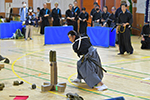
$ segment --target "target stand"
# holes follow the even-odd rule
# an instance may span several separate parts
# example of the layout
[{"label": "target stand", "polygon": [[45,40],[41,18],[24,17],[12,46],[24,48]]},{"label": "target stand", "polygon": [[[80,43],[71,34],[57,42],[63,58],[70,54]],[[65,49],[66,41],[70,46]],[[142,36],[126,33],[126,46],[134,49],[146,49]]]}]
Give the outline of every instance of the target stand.
[{"label": "target stand", "polygon": [[53,91],[64,92],[66,87],[66,83],[65,82],[59,83],[57,81],[57,66],[56,55],[56,51],[50,51],[49,56],[50,64],[50,68],[51,76],[50,74],[51,79],[50,80],[52,81],[48,82],[44,82],[42,86],[41,84],[41,91],[44,92],[49,91]]}]

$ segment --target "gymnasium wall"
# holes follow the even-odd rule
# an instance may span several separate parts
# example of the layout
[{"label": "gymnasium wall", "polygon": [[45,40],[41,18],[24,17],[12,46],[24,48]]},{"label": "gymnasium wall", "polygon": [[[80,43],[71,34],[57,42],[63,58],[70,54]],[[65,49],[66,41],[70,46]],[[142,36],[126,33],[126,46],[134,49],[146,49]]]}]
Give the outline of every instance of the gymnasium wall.
[{"label": "gymnasium wall", "polygon": [[147,0],[137,0],[137,3],[133,3],[133,10],[132,8],[133,12],[133,21],[134,19],[133,27],[139,28],[141,31],[134,30],[133,28],[132,33],[132,34],[136,35],[140,35],[142,30],[142,28],[144,25],[145,10],[146,1]]},{"label": "gymnasium wall", "polygon": [[[12,7],[14,8],[14,12],[17,13],[18,13],[18,8],[22,7],[22,1],[26,1],[27,3],[28,8],[30,6],[32,6],[33,7],[35,12],[37,11],[36,8],[38,7],[42,8],[43,7],[43,3],[47,2],[47,3],[52,5],[48,5],[51,7],[49,8],[54,8],[54,3],[57,2],[59,3],[59,7],[62,11],[62,14],[65,14],[65,12],[68,8],[68,6],[71,2],[72,5],[74,0],[0,0],[0,6],[1,4],[0,9],[0,16],[6,17],[5,16],[6,8],[5,3],[12,3]],[[81,5],[80,1],[82,0],[77,0],[79,3],[79,7]]]},{"label": "gymnasium wall", "polygon": [[4,18],[5,14],[5,0],[0,0],[0,16],[3,16]]},{"label": "gymnasium wall", "polygon": [[[57,3],[58,1],[59,5],[60,10],[61,8],[62,14],[65,14],[65,12],[68,8],[68,6],[71,2],[72,5],[74,0],[50,0],[49,4],[50,2],[51,4],[51,6],[52,10],[55,6],[54,5],[56,1]],[[38,7],[42,8],[43,7],[43,3],[47,1],[48,0],[33,0],[33,7],[36,12],[36,8]]]}]

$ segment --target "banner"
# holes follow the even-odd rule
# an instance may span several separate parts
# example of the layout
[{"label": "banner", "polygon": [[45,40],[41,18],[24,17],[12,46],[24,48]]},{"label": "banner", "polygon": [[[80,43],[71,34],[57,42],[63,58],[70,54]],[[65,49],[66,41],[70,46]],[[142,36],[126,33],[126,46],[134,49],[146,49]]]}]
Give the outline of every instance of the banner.
[{"label": "banner", "polygon": [[150,22],[150,0],[146,0],[146,4],[145,15],[145,20],[146,24],[148,22]]}]

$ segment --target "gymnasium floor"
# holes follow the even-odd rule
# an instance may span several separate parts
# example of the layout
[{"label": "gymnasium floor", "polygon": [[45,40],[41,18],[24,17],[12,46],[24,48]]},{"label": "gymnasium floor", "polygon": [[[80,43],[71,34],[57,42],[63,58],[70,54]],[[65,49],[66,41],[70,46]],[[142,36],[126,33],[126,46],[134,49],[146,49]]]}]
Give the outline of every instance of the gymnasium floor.
[{"label": "gymnasium floor", "polygon": [[[25,95],[29,96],[28,100],[66,100],[65,94],[70,92],[73,93],[77,93],[82,96],[86,100],[100,100],[107,99],[115,97],[123,96],[127,100],[150,100],[150,50],[140,50],[140,39],[136,36],[132,36],[132,43],[135,50],[133,55],[129,55],[125,54],[124,56],[118,56],[117,53],[118,53],[117,48],[113,47],[108,48],[96,47],[101,58],[102,63],[104,68],[109,72],[105,74],[103,81],[109,88],[108,90],[102,92],[96,91],[90,88],[84,83],[80,84],[74,84],[69,81],[76,78],[76,63],[79,58],[76,55],[73,51],[70,44],[52,45],[48,45],[44,46],[44,36],[39,35],[35,29],[33,36],[33,41],[15,40],[0,40],[0,54],[7,57],[11,60],[11,64],[5,64],[5,69],[0,70],[0,83],[5,83],[5,87],[3,91],[0,91],[0,100],[13,100],[13,97],[9,97],[9,95]],[[50,50],[57,50],[58,76],[58,81],[67,83],[66,89],[64,93],[52,92],[51,91],[42,93],[40,88],[43,82],[48,82],[50,78],[49,53]],[[21,81],[22,79],[25,83],[19,86],[13,86],[13,81],[17,81],[15,80]],[[38,87],[34,90],[31,89],[31,84],[35,83]]]}]

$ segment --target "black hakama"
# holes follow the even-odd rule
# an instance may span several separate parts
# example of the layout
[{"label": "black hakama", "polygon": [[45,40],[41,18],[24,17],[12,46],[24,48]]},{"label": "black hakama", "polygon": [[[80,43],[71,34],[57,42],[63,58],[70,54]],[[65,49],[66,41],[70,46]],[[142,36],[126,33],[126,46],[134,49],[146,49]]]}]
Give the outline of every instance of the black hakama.
[{"label": "black hakama", "polygon": [[[41,28],[41,32],[39,33],[44,34],[44,29],[46,26],[50,26],[48,18],[50,17],[50,11],[50,10],[46,8],[45,10],[44,8],[40,10],[39,18],[40,16],[42,19]],[[49,16],[47,17],[45,17],[43,16],[47,14],[49,14]]]},{"label": "black hakama", "polygon": [[74,29],[77,33],[78,31],[78,18],[80,13],[80,9],[77,5],[77,7],[73,8],[73,12],[75,13],[75,16]]},{"label": "black hakama", "polygon": [[[124,54],[126,52],[132,54],[133,52],[133,48],[131,44],[131,40],[130,31],[129,25],[127,25],[125,30],[124,32],[124,27],[122,26],[120,27],[119,36],[119,44],[120,54]],[[133,21],[132,14],[128,11],[124,12],[126,13],[121,12],[118,18],[118,22],[119,24],[128,23],[131,25],[132,25]]]},{"label": "black hakama", "polygon": [[[68,17],[72,18],[76,16],[75,15],[73,11],[69,9],[68,9],[65,14],[66,18]],[[70,25],[68,26],[72,25],[74,27],[75,20],[73,20],[67,19],[67,25]]]},{"label": "black hakama", "polygon": [[61,12],[62,11],[58,8],[56,9],[55,7],[52,11],[53,22],[53,26],[60,26],[60,18],[62,17]]},{"label": "black hakama", "polygon": [[100,66],[102,67],[100,59],[96,49],[92,46],[89,39],[87,38],[89,37],[79,37],[81,38],[77,38],[73,44],[73,49],[77,54],[80,57],[82,54],[83,56],[77,63],[77,71],[78,73],[77,78],[80,79],[84,79],[84,80],[87,84],[88,86],[92,88],[100,82],[101,82],[103,77],[103,73],[102,68],[98,67]]},{"label": "black hakama", "polygon": [[[86,33],[87,27],[87,21],[89,17],[89,15],[86,11],[85,13],[81,12],[79,16],[80,20],[81,18],[80,23],[80,29],[79,30],[80,34],[88,34]],[[85,19],[87,20],[83,22],[84,19]]]}]

